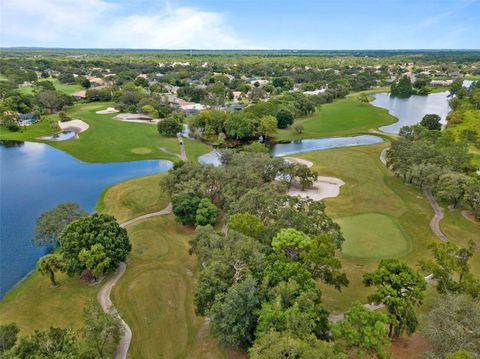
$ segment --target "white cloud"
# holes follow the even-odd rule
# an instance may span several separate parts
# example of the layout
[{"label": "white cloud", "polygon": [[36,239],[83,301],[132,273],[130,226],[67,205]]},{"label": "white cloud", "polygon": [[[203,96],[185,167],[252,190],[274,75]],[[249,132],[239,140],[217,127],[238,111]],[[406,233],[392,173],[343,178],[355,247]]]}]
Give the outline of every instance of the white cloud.
[{"label": "white cloud", "polygon": [[178,49],[183,48],[208,49],[221,48],[225,49],[242,48],[252,48],[251,44],[239,38],[222,13],[206,11],[191,7],[173,7],[168,5],[160,9],[143,9],[142,13],[127,13],[129,9],[118,3],[111,3],[104,0],[83,0],[79,1],[65,0],[1,0],[1,46],[26,46],[127,48],[161,48]]}]

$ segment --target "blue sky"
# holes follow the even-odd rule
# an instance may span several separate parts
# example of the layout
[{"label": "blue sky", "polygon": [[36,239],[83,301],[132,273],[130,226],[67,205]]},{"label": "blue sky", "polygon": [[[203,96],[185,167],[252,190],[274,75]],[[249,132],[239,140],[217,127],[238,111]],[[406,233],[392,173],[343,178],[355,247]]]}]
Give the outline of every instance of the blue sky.
[{"label": "blue sky", "polygon": [[480,49],[480,0],[252,0],[24,0],[0,0],[0,46],[23,46],[103,48],[149,48],[242,49],[455,49]]}]

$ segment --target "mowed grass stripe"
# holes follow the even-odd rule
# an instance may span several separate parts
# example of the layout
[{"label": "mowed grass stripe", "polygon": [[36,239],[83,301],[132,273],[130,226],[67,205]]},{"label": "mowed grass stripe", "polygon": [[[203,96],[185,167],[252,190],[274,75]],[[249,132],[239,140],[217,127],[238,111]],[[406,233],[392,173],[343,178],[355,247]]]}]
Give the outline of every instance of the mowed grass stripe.
[{"label": "mowed grass stripe", "polygon": [[208,331],[200,331],[205,319],[195,315],[193,301],[198,264],[195,257],[188,255],[188,242],[193,236],[192,230],[177,223],[171,215],[148,219],[128,227],[129,235],[132,242],[133,249],[128,261],[127,271],[113,290],[113,301],[131,327],[134,334],[129,354],[133,358],[177,358],[181,357],[196,358],[223,358],[224,354],[219,350],[215,341],[208,335]]},{"label": "mowed grass stripe", "polygon": [[378,213],[365,213],[359,215],[337,218],[336,221],[341,226],[345,239],[342,249],[343,254],[351,257],[371,259],[380,259],[390,257],[401,256],[407,253],[410,248],[410,239],[396,218]]}]

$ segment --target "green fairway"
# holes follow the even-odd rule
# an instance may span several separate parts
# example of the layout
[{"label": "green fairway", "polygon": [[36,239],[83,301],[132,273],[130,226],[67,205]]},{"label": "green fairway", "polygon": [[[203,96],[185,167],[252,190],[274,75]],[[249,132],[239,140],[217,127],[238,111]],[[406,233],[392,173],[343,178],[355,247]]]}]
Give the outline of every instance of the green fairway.
[{"label": "green fairway", "polygon": [[[118,162],[151,159],[165,159],[173,161],[179,161],[180,148],[176,137],[166,137],[159,135],[155,125],[138,123],[124,122],[112,119],[116,114],[100,115],[95,112],[113,105],[112,103],[96,102],[97,103],[78,104],[66,111],[73,119],[81,119],[91,127],[79,135],[80,139],[60,142],[48,141],[41,141],[35,138],[52,132],[45,120],[38,124],[25,127],[23,132],[10,132],[4,128],[0,128],[0,139],[11,140],[27,140],[47,143],[68,153],[77,158],[86,162]],[[198,141],[186,141],[187,155],[191,161],[200,155],[210,151],[210,147]]]},{"label": "green fairway", "polygon": [[[66,84],[62,83],[55,78],[50,78],[46,79],[40,79],[40,81],[45,80],[51,81],[55,87],[56,90],[60,92],[64,93],[68,95],[71,95],[76,92],[81,91],[86,89],[81,86],[82,85],[76,84]],[[30,85],[29,86],[25,86],[21,87],[18,88],[19,92],[23,93],[24,94],[33,94],[33,87],[34,86]]]},{"label": "green fairway", "polygon": [[337,222],[341,226],[345,239],[341,252],[345,255],[358,258],[379,259],[383,258],[403,255],[409,250],[410,244],[409,238],[403,233],[403,229],[396,218],[376,213],[366,213],[353,216],[337,218]]},{"label": "green fairway", "polygon": [[[112,299],[133,331],[133,338],[129,353],[132,358],[172,358],[176,357],[189,358],[223,358],[224,354],[219,349],[216,342],[209,336],[204,318],[198,317],[194,314],[193,296],[198,267],[196,258],[188,254],[188,242],[193,236],[193,230],[177,223],[172,215],[149,218],[127,227],[133,249],[128,259],[126,273],[119,281],[112,293]],[[144,213],[164,208],[168,202],[168,198],[159,188],[159,181],[162,175],[154,175],[120,183],[107,189],[99,202],[104,206],[97,206],[97,210],[108,213],[122,220],[130,219]]]},{"label": "green fairway", "polygon": [[134,248],[130,254],[126,273],[113,290],[113,301],[131,327],[134,334],[129,353],[132,358],[223,358],[224,355],[210,336],[204,318],[196,316],[194,312],[193,297],[198,266],[196,259],[188,254],[188,242],[192,237],[192,231],[175,222],[173,215],[147,219],[127,228]]},{"label": "green fairway", "polygon": [[[328,214],[341,223],[344,217],[356,218],[357,227],[348,222],[345,231],[346,240],[345,245],[349,251],[349,238],[357,242],[366,231],[375,229],[378,225],[369,214],[379,213],[393,220],[405,238],[410,239],[409,250],[396,255],[406,261],[413,267],[417,269],[418,261],[429,256],[428,244],[439,241],[433,234],[429,226],[433,211],[421,191],[414,187],[405,184],[382,164],[379,159],[379,154],[388,144],[374,145],[335,149],[303,154],[297,156],[314,162],[314,168],[321,175],[337,177],[345,182],[338,197],[325,199]],[[378,265],[379,259],[383,254],[377,257],[379,247],[371,247],[371,258],[360,258],[345,254],[339,254],[351,285],[340,292],[329,286],[320,284],[326,307],[334,313],[345,311],[356,301],[365,303],[372,288],[365,288],[362,283],[362,274],[372,270]],[[441,223],[442,228],[452,241],[460,241],[464,238],[478,238],[478,227],[454,212],[446,211],[446,217]],[[471,267],[480,275],[480,266],[475,264]]]},{"label": "green fairway", "polygon": [[387,110],[379,108],[369,104],[362,103],[354,98],[346,98],[348,99],[339,100],[332,103],[322,105],[316,113],[306,118],[296,120],[295,123],[303,125],[304,130],[301,134],[297,134],[291,127],[280,131],[275,135],[275,140],[282,141],[306,138],[313,138],[335,136],[343,136],[352,135],[369,132],[370,129],[375,129],[381,126],[391,124],[397,121],[394,117],[389,114]]},{"label": "green fairway", "polygon": [[169,198],[160,188],[160,180],[166,174],[159,174],[135,179],[117,184],[103,191],[97,205],[97,211],[113,215],[120,223],[147,213],[158,211],[166,207],[169,202]]}]

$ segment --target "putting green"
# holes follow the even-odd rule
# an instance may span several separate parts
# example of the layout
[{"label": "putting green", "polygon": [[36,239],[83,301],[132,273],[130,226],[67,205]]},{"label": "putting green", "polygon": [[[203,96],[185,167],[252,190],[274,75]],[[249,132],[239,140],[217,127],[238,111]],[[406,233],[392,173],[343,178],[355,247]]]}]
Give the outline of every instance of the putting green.
[{"label": "putting green", "polygon": [[367,213],[352,216],[337,218],[336,220],[341,227],[345,238],[342,250],[342,253],[348,256],[369,259],[378,259],[390,257],[400,256],[408,252],[410,245],[410,240],[397,219],[386,215],[375,213]]}]

